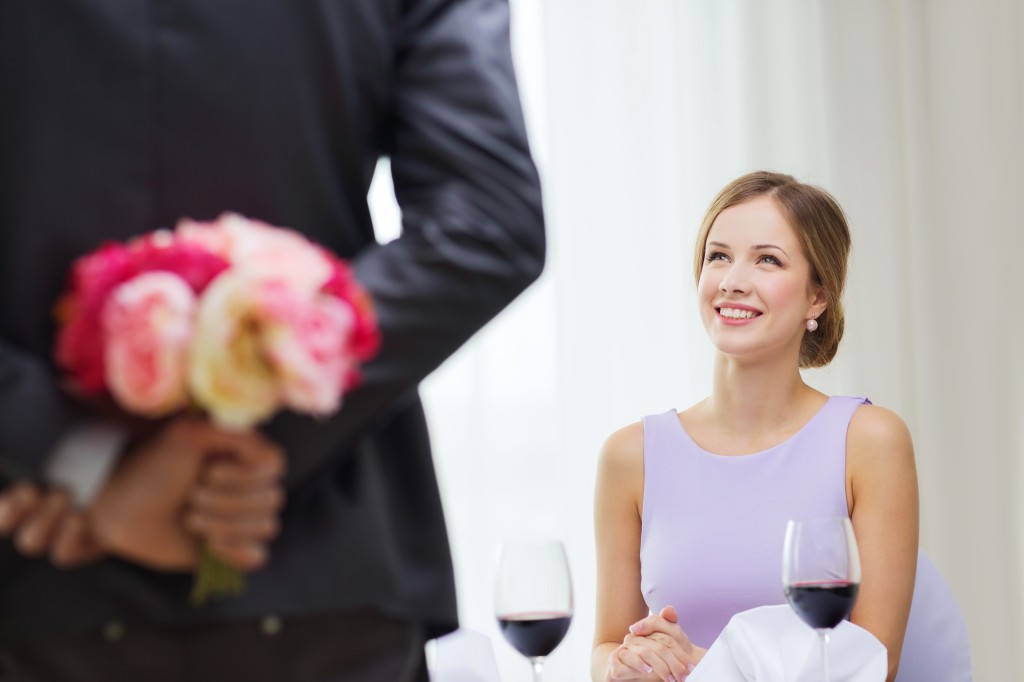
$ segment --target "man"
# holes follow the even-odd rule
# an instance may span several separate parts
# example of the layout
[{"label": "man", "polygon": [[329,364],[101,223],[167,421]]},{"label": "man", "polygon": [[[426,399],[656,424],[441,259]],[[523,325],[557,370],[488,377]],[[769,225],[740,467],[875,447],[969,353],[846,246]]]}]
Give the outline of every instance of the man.
[{"label": "man", "polygon": [[[456,627],[451,563],[416,384],[537,277],[543,265],[544,240],[538,179],[529,154],[509,55],[507,2],[500,0],[169,0],[146,3],[106,0],[0,0],[0,470],[14,486],[5,498],[7,531],[17,539],[0,547],[0,679],[245,679],[250,680],[423,679],[422,641]],[[73,259],[107,239],[121,240],[188,218],[209,220],[228,210],[300,231],[353,262],[356,276],[373,297],[384,345],[339,414],[323,423],[284,413],[259,434],[225,434],[194,418],[176,418],[143,436],[65,396],[50,363],[53,341],[51,310]],[[243,595],[199,608],[188,606],[189,569],[195,565],[195,536],[237,567],[256,568]],[[403,236],[385,246],[376,245],[365,197],[378,157],[388,155],[403,217]],[[109,477],[101,477],[83,512],[71,510],[51,482],[74,480],[53,464],[105,448],[122,450]],[[280,504],[282,484],[286,495],[276,540],[266,518]],[[101,553],[104,559],[75,568],[53,566],[79,563]],[[227,462],[208,455],[227,450],[235,455]],[[279,485],[282,458],[288,473]]]}]

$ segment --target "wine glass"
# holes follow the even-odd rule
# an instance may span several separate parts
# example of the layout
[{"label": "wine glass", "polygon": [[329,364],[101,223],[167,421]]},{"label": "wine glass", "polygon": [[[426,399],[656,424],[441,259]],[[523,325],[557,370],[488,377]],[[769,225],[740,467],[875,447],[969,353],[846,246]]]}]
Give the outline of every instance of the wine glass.
[{"label": "wine glass", "polygon": [[831,630],[849,615],[858,594],[861,577],[860,560],[852,525],[847,517],[830,517],[810,520],[789,520],[786,529],[782,576],[784,592],[789,603],[799,617],[817,632],[821,641],[823,680],[829,682],[828,647]]},{"label": "wine glass", "polygon": [[573,612],[571,579],[565,551],[561,542],[555,541],[503,543],[500,548],[496,592],[495,611],[502,634],[512,646],[531,661],[535,682],[540,682],[544,660],[561,642],[569,628]]}]

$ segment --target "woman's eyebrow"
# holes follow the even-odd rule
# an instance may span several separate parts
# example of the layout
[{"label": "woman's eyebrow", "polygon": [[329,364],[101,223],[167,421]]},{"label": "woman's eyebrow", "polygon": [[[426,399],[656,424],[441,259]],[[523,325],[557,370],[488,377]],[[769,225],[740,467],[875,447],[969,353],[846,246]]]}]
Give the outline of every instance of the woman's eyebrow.
[{"label": "woman's eyebrow", "polygon": [[778,250],[788,257],[788,254],[785,250],[778,246],[773,244],[769,244],[760,244],[753,246],[751,250],[754,251],[772,249]]}]

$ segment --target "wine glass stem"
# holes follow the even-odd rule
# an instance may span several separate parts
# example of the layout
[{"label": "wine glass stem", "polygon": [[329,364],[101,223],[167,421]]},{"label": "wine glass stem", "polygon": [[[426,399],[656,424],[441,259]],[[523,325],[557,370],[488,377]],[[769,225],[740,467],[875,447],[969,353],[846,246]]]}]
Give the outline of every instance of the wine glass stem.
[{"label": "wine glass stem", "polygon": [[542,669],[544,660],[541,656],[537,658],[530,658],[533,670],[533,674],[534,682],[542,682]]},{"label": "wine glass stem", "polygon": [[828,657],[828,646],[830,638],[829,630],[821,629],[818,632],[821,644],[823,672],[823,682],[831,682]]}]

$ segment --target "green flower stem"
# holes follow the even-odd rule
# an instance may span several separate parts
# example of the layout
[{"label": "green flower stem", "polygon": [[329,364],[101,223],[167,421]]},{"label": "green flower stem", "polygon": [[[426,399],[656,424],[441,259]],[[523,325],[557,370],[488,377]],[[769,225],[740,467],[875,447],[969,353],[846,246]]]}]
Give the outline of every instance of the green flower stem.
[{"label": "green flower stem", "polygon": [[244,591],[246,583],[244,574],[219,559],[204,547],[201,552],[200,561],[194,579],[190,600],[191,604],[196,607],[203,606],[211,600],[217,600],[239,595]]}]

